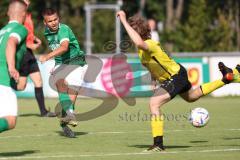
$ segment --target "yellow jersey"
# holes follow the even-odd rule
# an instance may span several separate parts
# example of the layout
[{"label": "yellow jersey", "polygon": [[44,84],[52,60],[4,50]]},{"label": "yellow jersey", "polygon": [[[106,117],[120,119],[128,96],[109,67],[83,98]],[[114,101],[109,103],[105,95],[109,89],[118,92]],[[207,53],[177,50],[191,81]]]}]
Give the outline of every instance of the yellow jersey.
[{"label": "yellow jersey", "polygon": [[142,64],[146,67],[154,78],[160,82],[162,82],[166,80],[172,78],[170,77],[178,73],[180,69],[180,65],[177,63],[166,54],[166,53],[161,47],[159,42],[149,39],[144,41],[146,43],[148,47],[148,51],[145,51],[141,49],[139,49],[138,53]]}]

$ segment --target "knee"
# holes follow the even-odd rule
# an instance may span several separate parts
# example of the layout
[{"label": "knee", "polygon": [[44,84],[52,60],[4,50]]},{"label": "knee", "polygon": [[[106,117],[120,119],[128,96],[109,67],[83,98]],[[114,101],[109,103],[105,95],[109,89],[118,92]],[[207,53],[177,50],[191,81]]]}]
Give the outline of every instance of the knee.
[{"label": "knee", "polygon": [[42,87],[43,84],[41,79],[37,79],[39,80],[34,80],[34,83],[35,87]]},{"label": "knee", "polygon": [[149,106],[150,104],[150,108],[160,108],[161,104],[162,103],[151,102],[150,100]]},{"label": "knee", "polygon": [[22,91],[26,88],[26,84],[18,84],[17,86],[17,90]]},{"label": "knee", "polygon": [[157,100],[153,98],[151,99],[150,100],[150,104],[149,102],[150,108],[151,108],[154,109],[152,108],[158,109],[164,104],[164,100],[159,99]]},{"label": "knee", "polygon": [[154,96],[150,98],[150,108],[159,108],[164,104],[171,100],[170,95],[169,94],[165,94],[161,96]]},{"label": "knee", "polygon": [[56,86],[59,92],[67,92],[68,90],[68,86],[65,80],[63,79],[61,79],[56,82]]},{"label": "knee", "polygon": [[16,125],[16,117],[15,116],[11,116],[6,118],[8,122],[9,129],[14,129]]}]

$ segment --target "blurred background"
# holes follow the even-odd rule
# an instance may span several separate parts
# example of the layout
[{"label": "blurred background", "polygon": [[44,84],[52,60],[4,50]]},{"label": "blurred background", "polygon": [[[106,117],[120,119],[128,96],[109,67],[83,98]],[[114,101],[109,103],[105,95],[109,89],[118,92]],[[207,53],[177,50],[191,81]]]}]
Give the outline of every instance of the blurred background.
[{"label": "blurred background", "polygon": [[[240,51],[240,23],[239,25],[240,16],[239,10],[240,6],[240,0],[155,0],[32,0],[29,10],[32,12],[35,24],[35,33],[43,40],[43,31],[44,27],[42,22],[41,11],[46,7],[55,7],[59,12],[61,17],[61,21],[69,25],[77,36],[79,40],[81,47],[86,49],[86,5],[97,5],[110,4],[115,5],[126,11],[128,17],[138,13],[148,19],[153,19],[156,23],[156,30],[160,36],[160,41],[166,50],[170,52],[205,52]],[[107,41],[115,41],[115,9],[92,9],[91,12],[91,45],[93,53],[104,53],[103,46]],[[1,10],[0,17],[0,28],[7,22],[6,11],[8,3],[8,0],[0,0],[0,6]],[[121,33],[121,39],[128,39],[124,30]],[[46,47],[45,42],[41,49],[36,52],[41,53],[45,51]],[[131,48],[129,52],[134,52]]]}]

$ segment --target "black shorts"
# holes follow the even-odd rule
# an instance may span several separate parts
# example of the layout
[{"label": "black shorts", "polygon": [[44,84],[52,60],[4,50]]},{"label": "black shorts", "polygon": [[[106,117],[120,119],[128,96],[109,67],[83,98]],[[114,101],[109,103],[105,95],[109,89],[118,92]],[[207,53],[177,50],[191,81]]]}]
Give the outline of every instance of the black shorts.
[{"label": "black shorts", "polygon": [[181,93],[183,93],[191,89],[192,86],[189,80],[188,79],[187,71],[186,70],[183,66],[179,64],[180,65],[180,69],[178,73],[172,76],[171,79],[163,81],[160,85],[160,87],[164,89],[170,94],[172,100],[175,96]]},{"label": "black shorts", "polygon": [[35,72],[39,72],[40,71],[37,63],[37,60],[34,55],[31,49],[27,49],[26,53],[25,54],[21,63],[21,66],[19,71],[20,75],[21,76],[26,77],[30,74]]}]

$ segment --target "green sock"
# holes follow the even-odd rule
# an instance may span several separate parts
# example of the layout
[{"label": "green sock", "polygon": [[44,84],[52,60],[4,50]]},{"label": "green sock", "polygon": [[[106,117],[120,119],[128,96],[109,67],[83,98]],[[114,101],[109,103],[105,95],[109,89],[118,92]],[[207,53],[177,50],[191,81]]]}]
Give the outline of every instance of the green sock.
[{"label": "green sock", "polygon": [[70,98],[68,94],[66,93],[59,93],[59,100],[61,104],[63,111],[67,112],[65,111],[69,110],[74,110],[74,107]]},{"label": "green sock", "polygon": [[8,121],[4,118],[0,118],[0,132],[1,132],[5,131],[9,129]]},{"label": "green sock", "polygon": [[68,124],[64,123],[60,123],[60,125],[62,128],[66,126]]},{"label": "green sock", "polygon": [[239,73],[238,69],[234,68],[236,69],[233,69],[234,77],[234,81],[232,82],[239,83],[240,83],[240,71]]}]

